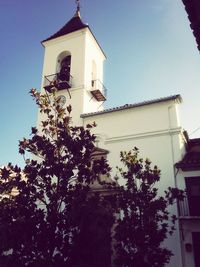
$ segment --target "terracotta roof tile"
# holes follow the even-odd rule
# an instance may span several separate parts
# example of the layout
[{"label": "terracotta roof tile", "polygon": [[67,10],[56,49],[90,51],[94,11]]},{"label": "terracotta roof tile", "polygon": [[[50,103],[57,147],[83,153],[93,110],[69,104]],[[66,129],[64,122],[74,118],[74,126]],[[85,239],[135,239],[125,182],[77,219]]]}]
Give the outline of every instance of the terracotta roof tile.
[{"label": "terracotta roof tile", "polygon": [[179,102],[177,103],[181,103],[182,101],[182,99],[180,95],[178,94],[179,95],[175,95],[152,100],[142,102],[133,104],[124,104],[126,105],[116,107],[103,110],[102,111],[89,113],[81,114],[81,118],[89,117],[92,116],[99,115],[103,114],[117,111],[122,110],[133,108],[134,108],[147,105],[153,104],[161,102],[169,101],[170,100],[175,100]]},{"label": "terracotta roof tile", "polygon": [[197,139],[190,139],[188,143],[188,150],[185,155],[183,159],[174,165],[178,168],[182,169],[183,171],[196,170],[200,170],[200,138],[195,138]]}]

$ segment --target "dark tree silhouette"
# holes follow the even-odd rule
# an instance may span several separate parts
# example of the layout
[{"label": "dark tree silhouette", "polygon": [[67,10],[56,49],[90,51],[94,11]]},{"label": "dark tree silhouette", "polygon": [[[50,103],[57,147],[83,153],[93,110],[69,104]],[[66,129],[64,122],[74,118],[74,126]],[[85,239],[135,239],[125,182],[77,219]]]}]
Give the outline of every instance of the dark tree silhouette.
[{"label": "dark tree silhouette", "polygon": [[[138,266],[145,267],[164,266],[172,254],[170,250],[162,247],[163,240],[174,231],[175,216],[171,217],[167,209],[177,197],[182,197],[183,192],[176,189],[169,188],[162,197],[158,197],[158,190],[154,185],[160,178],[160,172],[157,167],[151,168],[150,162],[138,158],[138,151],[135,147],[134,152],[121,153],[121,160],[125,166],[125,170],[119,169],[121,176],[125,179],[126,185],[120,187],[101,180],[102,176],[109,178],[110,167],[103,157],[99,159],[94,159],[95,143],[96,138],[89,129],[96,126],[95,123],[84,128],[71,125],[71,106],[63,107],[60,99],[54,92],[42,94],[33,89],[30,93],[38,106],[43,118],[38,129],[33,126],[30,139],[24,138],[19,144],[19,151],[24,157],[26,166],[22,169],[11,164],[5,167],[0,168],[0,267],[39,267],[43,266],[52,267],[111,267],[111,255],[120,267]],[[97,182],[102,186],[100,190],[93,190],[91,185]],[[115,246],[114,255],[111,247]]]},{"label": "dark tree silhouette", "polygon": [[124,178],[126,183],[124,187],[121,188],[121,192],[118,196],[118,202],[120,214],[117,225],[115,229],[115,238],[117,243],[116,248],[116,261],[120,267],[130,267],[135,266],[148,267],[165,266],[165,264],[169,262],[171,256],[173,255],[171,251],[163,246],[163,241],[174,232],[176,217],[175,215],[170,215],[168,208],[174,203],[176,199],[182,199],[184,196],[184,192],[175,188],[169,188],[165,192],[164,196],[159,196],[158,189],[155,185],[160,179],[160,171],[157,166],[151,167],[151,163],[147,158],[144,162],[143,158],[139,158],[139,150],[135,147],[131,152],[121,152],[121,160],[125,167],[125,169],[119,169],[120,175]]},{"label": "dark tree silhouette", "polygon": [[[87,233],[83,233],[84,225],[92,226],[94,214],[96,220],[111,222],[112,216],[106,212],[107,199],[97,193],[91,193],[90,185],[93,181],[98,180],[101,175],[108,175],[110,169],[105,159],[91,160],[95,145],[95,136],[91,134],[90,130],[95,124],[85,126],[87,128],[71,126],[70,121],[71,106],[63,108],[54,91],[50,94],[41,94],[32,88],[31,95],[35,100],[44,119],[41,123],[41,129],[32,128],[31,138],[20,141],[19,146],[19,151],[25,158],[27,153],[32,159],[25,159],[25,166],[22,170],[18,167],[11,164],[0,169],[0,266],[19,267],[27,266],[34,267],[44,266],[53,267],[72,266],[73,262],[78,266],[85,266],[83,260],[92,244],[97,255],[103,247],[97,247],[98,237],[94,243]],[[95,266],[87,258],[87,266]],[[84,251],[81,256],[79,249]],[[99,212],[104,208],[104,214]],[[109,239],[110,232],[105,237]]]}]

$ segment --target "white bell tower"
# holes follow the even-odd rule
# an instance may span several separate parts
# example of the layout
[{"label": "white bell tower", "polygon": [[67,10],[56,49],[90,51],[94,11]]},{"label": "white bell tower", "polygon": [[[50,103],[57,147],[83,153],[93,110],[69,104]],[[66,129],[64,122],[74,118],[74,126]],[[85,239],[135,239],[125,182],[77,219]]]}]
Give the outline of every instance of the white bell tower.
[{"label": "white bell tower", "polygon": [[88,25],[83,23],[80,16],[80,12],[79,3],[78,3],[75,15],[58,32],[41,42],[45,49],[42,83],[42,90],[51,91],[54,81],[57,85],[56,87],[57,91],[56,94],[66,100],[66,105],[72,104],[72,120],[75,125],[81,125],[82,123],[81,114],[99,111],[103,109],[102,105],[106,98],[105,88],[103,84],[103,63],[106,57],[103,51]]}]

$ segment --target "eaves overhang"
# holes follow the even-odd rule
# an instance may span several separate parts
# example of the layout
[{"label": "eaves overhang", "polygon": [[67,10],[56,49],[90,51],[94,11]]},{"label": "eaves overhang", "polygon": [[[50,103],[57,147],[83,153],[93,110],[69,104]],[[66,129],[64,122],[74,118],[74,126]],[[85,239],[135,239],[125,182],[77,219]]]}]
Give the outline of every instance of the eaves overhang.
[{"label": "eaves overhang", "polygon": [[198,49],[200,52],[200,1],[198,0],[182,0],[183,3],[185,7],[186,13],[187,11],[188,18],[190,22],[190,26],[193,32],[194,37],[195,37]]},{"label": "eaves overhang", "polygon": [[183,171],[200,171],[200,138],[194,138],[196,139],[192,139],[188,140],[187,149],[186,153],[181,161],[177,162],[175,165],[175,166],[177,169],[181,169]]}]

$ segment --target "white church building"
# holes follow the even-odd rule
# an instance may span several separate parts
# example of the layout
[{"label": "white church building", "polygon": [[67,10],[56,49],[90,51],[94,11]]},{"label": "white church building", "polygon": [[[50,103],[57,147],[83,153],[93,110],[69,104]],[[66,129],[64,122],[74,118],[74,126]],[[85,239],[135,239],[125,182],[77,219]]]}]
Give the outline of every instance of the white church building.
[{"label": "white church building", "polygon": [[[200,153],[200,143],[199,139],[189,140],[181,127],[178,114],[178,110],[182,100],[180,95],[176,95],[134,104],[130,104],[108,109],[103,109],[103,104],[106,100],[106,92],[103,82],[103,63],[106,58],[105,54],[91,30],[90,27],[81,20],[79,8],[78,7],[75,15],[57,32],[42,42],[45,52],[42,79],[42,90],[51,91],[53,81],[58,80],[56,94],[61,97],[63,105],[72,105],[72,115],[73,125],[82,126],[95,121],[97,125],[93,130],[94,134],[98,137],[98,142],[97,146],[108,151],[107,157],[108,161],[112,168],[112,172],[113,178],[116,174],[116,166],[120,166],[120,162],[119,157],[120,151],[129,151],[135,146],[139,148],[141,157],[148,158],[161,169],[161,180],[158,186],[161,193],[169,186],[174,187],[189,188],[190,196],[188,199],[191,203],[186,200],[179,206],[174,206],[173,211],[178,217],[176,228],[177,229],[172,237],[168,238],[165,244],[175,253],[167,267],[200,267],[200,209],[191,208],[195,201],[198,201],[200,207]],[[194,152],[199,163],[192,167],[190,166],[191,152]],[[38,123],[42,120],[39,114]]]}]

